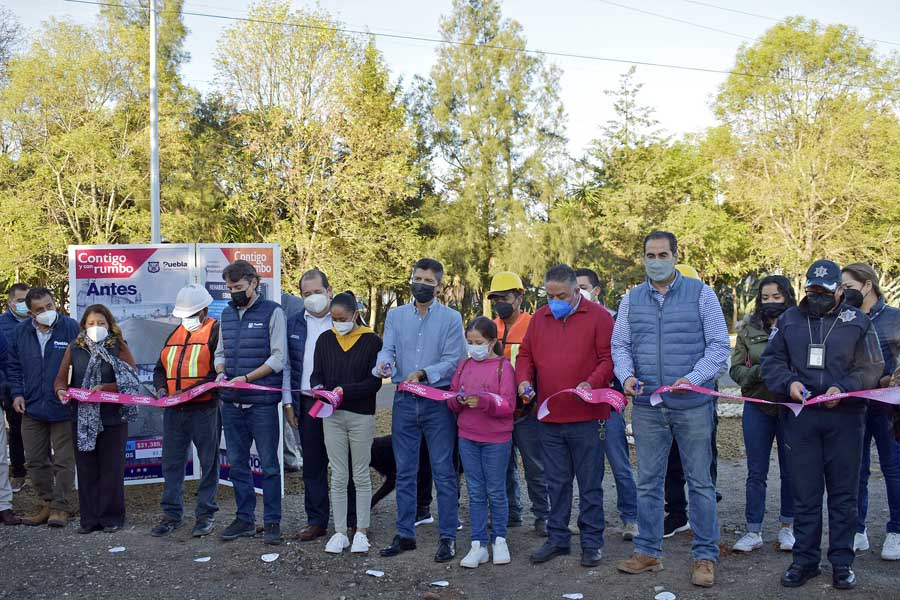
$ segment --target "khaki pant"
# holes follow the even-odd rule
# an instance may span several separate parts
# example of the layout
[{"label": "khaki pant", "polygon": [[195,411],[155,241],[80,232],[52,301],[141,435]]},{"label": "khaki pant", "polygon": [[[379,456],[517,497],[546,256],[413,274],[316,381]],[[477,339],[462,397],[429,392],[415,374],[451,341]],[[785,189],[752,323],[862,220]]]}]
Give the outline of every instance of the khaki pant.
[{"label": "khaki pant", "polygon": [[347,488],[351,469],[350,460],[352,454],[352,475],[356,493],[355,501],[356,505],[357,527],[367,530],[370,524],[370,510],[372,487],[369,467],[371,459],[371,448],[375,432],[375,416],[358,414],[343,410],[336,410],[334,414],[323,421],[325,443],[331,470],[330,496],[336,532],[347,533]]},{"label": "khaki pant", "polygon": [[[75,512],[73,497],[75,474],[75,459],[72,426],[69,421],[50,423],[36,420],[25,414],[22,420],[22,432],[28,475],[40,499],[51,504],[51,509],[73,513]],[[51,447],[53,451],[51,463]]]}]

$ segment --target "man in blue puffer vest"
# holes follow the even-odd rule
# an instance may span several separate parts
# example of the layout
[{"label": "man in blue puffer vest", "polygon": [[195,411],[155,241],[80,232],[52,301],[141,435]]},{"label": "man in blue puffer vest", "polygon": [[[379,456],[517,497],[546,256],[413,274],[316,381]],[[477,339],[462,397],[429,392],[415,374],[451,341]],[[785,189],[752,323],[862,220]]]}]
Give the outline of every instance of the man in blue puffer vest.
[{"label": "man in blue puffer vest", "polygon": [[[827,491],[829,522],[829,541],[828,558],[832,565],[832,584],[837,590],[856,587],[857,579],[851,568],[854,559],[853,540],[857,524],[857,496],[867,400],[845,398],[805,407],[798,416],[783,410],[787,462],[791,472],[795,511],[793,561],[780,580],[784,587],[799,587],[820,573],[822,522],[822,495]],[[884,361],[875,327],[862,311],[843,302],[840,267],[828,259],[812,263],[806,274],[805,296],[798,305],[787,310],[778,319],[761,358],[761,370],[766,386],[777,401],[801,403],[817,395],[859,391],[877,387],[884,368]]]},{"label": "man in blue puffer vest", "polygon": [[713,586],[719,539],[715,492],[710,473],[711,446],[715,409],[711,396],[691,391],[664,393],[662,406],[650,406],[650,395],[663,385],[693,384],[708,389],[714,388],[716,375],[724,368],[730,354],[730,344],[723,312],[713,290],[699,280],[684,277],[676,271],[677,241],[671,232],[654,231],[645,238],[643,260],[648,280],[630,291],[621,301],[612,338],[612,350],[616,375],[623,383],[624,393],[634,398],[632,420],[637,456],[638,533],[632,557],[617,564],[617,569],[628,574],[662,570],[661,560],[664,516],[663,489],[668,455],[673,439],[677,442],[689,489],[690,521],[694,529],[692,582],[699,586]]},{"label": "man in blue puffer vest", "polygon": [[259,293],[259,277],[254,267],[246,261],[238,260],[224,268],[223,277],[232,299],[221,315],[220,339],[215,354],[217,380],[241,381],[274,388],[279,391],[221,389],[223,426],[230,469],[229,478],[233,484],[237,510],[236,518],[221,535],[223,541],[255,535],[255,511],[256,501],[250,466],[250,448],[255,441],[263,472],[264,540],[267,544],[281,544],[281,474],[278,453],[280,441],[278,403],[287,400],[285,410],[290,412],[290,395],[284,392],[284,367],[287,356],[286,320],[282,308],[275,302],[262,298]]}]

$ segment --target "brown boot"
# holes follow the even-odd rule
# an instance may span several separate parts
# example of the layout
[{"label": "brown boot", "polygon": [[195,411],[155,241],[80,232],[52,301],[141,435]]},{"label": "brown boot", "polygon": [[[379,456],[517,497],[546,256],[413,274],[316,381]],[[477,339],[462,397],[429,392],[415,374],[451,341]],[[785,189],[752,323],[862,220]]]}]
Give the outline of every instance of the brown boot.
[{"label": "brown boot", "polygon": [[27,515],[23,518],[23,523],[30,526],[36,526],[46,524],[51,514],[50,502],[44,502],[39,510],[35,514]]},{"label": "brown boot", "polygon": [[323,537],[327,534],[327,530],[320,526],[310,524],[303,528],[297,536],[299,540],[304,542],[308,541],[312,541],[318,538]]},{"label": "brown boot", "polygon": [[632,574],[637,574],[645,572],[654,572],[662,570],[663,566],[660,560],[643,553],[634,552],[630,558],[617,563],[616,568],[622,572]]},{"label": "brown boot", "polygon": [[22,519],[16,515],[11,509],[8,509],[0,511],[0,523],[6,526],[13,526],[18,525],[22,523]]},{"label": "brown boot", "polygon": [[66,526],[70,517],[69,513],[59,510],[53,510],[48,518],[47,523],[49,527],[61,528]]},{"label": "brown boot", "polygon": [[709,560],[697,560],[693,562],[692,583],[695,585],[703,587],[712,587],[715,582],[715,574],[714,576],[715,565],[713,561]]}]

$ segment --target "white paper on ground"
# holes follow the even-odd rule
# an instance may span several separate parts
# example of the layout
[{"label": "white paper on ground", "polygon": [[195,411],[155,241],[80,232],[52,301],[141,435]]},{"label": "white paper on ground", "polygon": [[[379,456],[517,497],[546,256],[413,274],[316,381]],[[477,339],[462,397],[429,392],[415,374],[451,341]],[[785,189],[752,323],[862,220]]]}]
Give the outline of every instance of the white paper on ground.
[{"label": "white paper on ground", "polygon": [[671,592],[667,591],[663,591],[655,596],[655,600],[676,600],[676,595]]},{"label": "white paper on ground", "polygon": [[446,587],[450,586],[448,581],[441,580],[439,581],[435,581],[430,584],[430,585],[440,587]]},{"label": "white paper on ground", "polygon": [[261,560],[268,563],[273,562],[278,559],[280,555],[277,553],[271,553],[269,554],[265,554],[261,556]]},{"label": "white paper on ground", "polygon": [[207,556],[205,557],[199,557],[194,559],[193,561],[199,563],[203,563],[211,561],[211,557]]},{"label": "white paper on ground", "polygon": [[116,546],[118,547],[113,547],[108,550],[108,552],[113,553],[118,553],[126,551],[126,548],[121,546]]},{"label": "white paper on ground", "polygon": [[385,573],[383,571],[373,570],[368,570],[367,569],[366,574],[375,577],[383,577]]},{"label": "white paper on ground", "polygon": [[583,594],[579,593],[572,593],[568,594],[564,594],[563,597],[569,600],[581,600],[584,598]]}]

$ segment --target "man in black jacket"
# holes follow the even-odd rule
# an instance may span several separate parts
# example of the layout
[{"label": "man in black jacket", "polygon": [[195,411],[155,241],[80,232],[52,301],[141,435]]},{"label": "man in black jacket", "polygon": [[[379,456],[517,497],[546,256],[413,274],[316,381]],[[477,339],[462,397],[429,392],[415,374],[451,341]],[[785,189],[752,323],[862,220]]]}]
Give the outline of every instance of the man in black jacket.
[{"label": "man in black jacket", "polygon": [[[833,586],[841,590],[856,587],[856,577],[851,568],[854,557],[852,546],[856,527],[859,469],[865,420],[866,400],[845,398],[803,408],[799,416],[784,410],[788,463],[791,468],[795,510],[793,562],[780,581],[787,587],[799,587],[820,573],[822,522],[822,493],[827,490],[829,518],[829,543],[828,558],[833,568]],[[859,391],[876,387],[883,368],[883,361],[875,328],[863,312],[842,302],[840,267],[832,261],[818,260],[808,269],[805,284],[806,295],[797,307],[790,308],[778,319],[761,359],[762,373],[766,385],[778,401],[800,403],[819,395]]]}]

